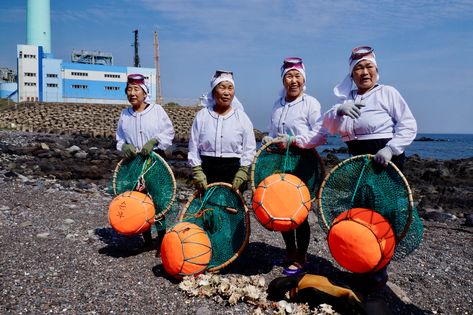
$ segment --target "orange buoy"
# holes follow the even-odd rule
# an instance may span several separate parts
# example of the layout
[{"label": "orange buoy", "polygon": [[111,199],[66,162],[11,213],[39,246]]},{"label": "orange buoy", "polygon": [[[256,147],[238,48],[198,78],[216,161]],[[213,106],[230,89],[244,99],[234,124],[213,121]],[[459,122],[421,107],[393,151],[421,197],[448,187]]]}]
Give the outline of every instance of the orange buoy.
[{"label": "orange buoy", "polygon": [[212,253],[211,242],[206,232],[197,225],[189,222],[180,222],[167,232],[164,237],[161,246],[161,258],[165,271],[170,275],[181,280],[183,276],[196,275],[205,271],[211,259]]},{"label": "orange buoy", "polygon": [[304,182],[296,176],[289,174],[282,174],[274,174],[267,177],[259,184],[255,191],[252,202],[252,207],[259,222],[266,228],[273,231],[289,231],[298,227],[307,217],[311,206],[310,193]]},{"label": "orange buoy", "polygon": [[135,235],[144,232],[150,228],[155,219],[155,208],[152,200],[148,195],[135,191],[127,191],[115,197],[111,202],[109,206],[109,211],[108,215],[109,221],[113,229],[118,232],[125,235]]},{"label": "orange buoy", "polygon": [[382,215],[372,210],[363,208],[353,208],[342,213],[334,220],[328,234],[328,242],[331,253],[334,258],[341,266],[350,271],[357,273],[364,273],[377,271],[386,265],[393,256],[395,248],[395,236],[390,224]]}]

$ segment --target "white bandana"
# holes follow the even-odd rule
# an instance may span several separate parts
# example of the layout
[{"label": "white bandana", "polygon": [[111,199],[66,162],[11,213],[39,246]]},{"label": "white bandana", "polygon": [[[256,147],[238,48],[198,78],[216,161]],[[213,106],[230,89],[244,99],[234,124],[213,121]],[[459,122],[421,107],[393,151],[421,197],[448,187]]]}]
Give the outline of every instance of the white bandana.
[{"label": "white bandana", "polygon": [[[375,57],[375,53],[373,52],[369,55],[363,56],[362,58],[353,60],[349,64],[349,70],[347,75],[342,82],[335,86],[333,90],[334,94],[338,98],[342,101],[346,100],[352,89],[353,82],[352,77],[352,72],[354,67],[360,62],[364,60],[370,61],[378,68]],[[379,74],[377,74],[377,78],[379,81]]]}]

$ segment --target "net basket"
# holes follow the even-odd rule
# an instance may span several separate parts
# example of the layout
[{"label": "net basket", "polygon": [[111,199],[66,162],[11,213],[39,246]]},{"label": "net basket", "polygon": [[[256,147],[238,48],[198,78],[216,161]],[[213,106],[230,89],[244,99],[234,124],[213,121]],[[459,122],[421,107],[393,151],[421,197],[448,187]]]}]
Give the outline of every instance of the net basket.
[{"label": "net basket", "polygon": [[417,248],[422,240],[423,230],[423,224],[414,206],[412,192],[406,179],[400,171],[391,161],[386,168],[375,163],[372,155],[358,155],[343,161],[333,168],[327,175],[321,185],[318,197],[318,217],[321,226],[327,233],[335,218],[343,212],[353,208],[366,208],[376,211],[389,221],[395,234],[396,244],[394,259],[399,259],[405,257]]},{"label": "net basket", "polygon": [[146,192],[152,198],[155,208],[156,220],[160,221],[165,214],[177,216],[177,210],[169,211],[177,207],[173,207],[176,194],[176,182],[172,170],[163,158],[154,152],[150,153],[149,157],[143,157],[138,154],[133,160],[121,160],[116,167],[113,175],[111,191],[114,196],[118,195],[126,191],[137,191]]},{"label": "net basket", "polygon": [[283,150],[279,149],[277,144],[273,144],[273,142],[269,142],[262,146],[256,153],[252,166],[250,176],[251,187],[254,194],[257,187],[264,179],[271,175],[278,173],[285,173],[295,175],[305,183],[309,190],[311,197],[311,201],[315,200],[319,188],[325,173],[323,162],[318,153],[315,149],[302,149],[294,146],[290,146]]},{"label": "net basket", "polygon": [[179,221],[190,222],[195,224],[202,228],[206,232],[210,239],[212,246],[212,257],[208,265],[208,271],[213,272],[221,269],[227,266],[237,258],[241,254],[248,243],[250,232],[250,221],[248,209],[242,196],[239,192],[233,190],[231,185],[227,183],[219,182],[210,184],[202,196],[198,191],[191,197],[179,216]]}]

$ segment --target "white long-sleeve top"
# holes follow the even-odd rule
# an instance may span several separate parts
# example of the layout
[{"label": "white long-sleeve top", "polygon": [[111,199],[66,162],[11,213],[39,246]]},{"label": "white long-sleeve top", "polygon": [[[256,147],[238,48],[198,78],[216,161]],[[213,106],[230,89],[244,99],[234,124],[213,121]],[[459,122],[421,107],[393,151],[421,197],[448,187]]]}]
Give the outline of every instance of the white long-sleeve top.
[{"label": "white long-sleeve top", "polygon": [[285,134],[296,137],[296,146],[303,148],[312,148],[320,145],[326,142],[326,131],[323,125],[323,116],[321,116],[321,105],[315,98],[306,94],[304,94],[291,102],[286,102],[284,97],[280,97],[273,105],[269,130],[269,136],[274,138],[279,134]]},{"label": "white long-sleeve top", "polygon": [[362,104],[366,106],[360,108],[361,114],[359,118],[353,119],[347,116],[341,116],[337,114],[337,109],[343,104],[337,104],[324,114],[324,125],[331,134],[340,134],[345,142],[353,140],[384,139],[392,138],[386,145],[390,147],[394,155],[398,155],[404,152],[405,148],[412,143],[416,136],[417,132],[417,126],[416,121],[408,105],[397,90],[393,87],[385,85],[379,85],[363,95],[358,95],[355,89],[349,94],[349,98],[343,102],[353,101],[357,104]]},{"label": "white long-sleeve top", "polygon": [[240,158],[240,166],[250,166],[256,153],[256,144],[253,126],[249,118],[245,112],[241,110],[232,108],[226,115],[219,115],[210,108],[204,108],[197,113],[192,125],[191,133],[189,143],[188,161],[190,166],[193,167],[201,165],[202,161],[200,156],[225,157],[235,157]]},{"label": "white long-sleeve top", "polygon": [[174,129],[171,120],[161,105],[155,104],[150,104],[143,112],[135,112],[131,107],[123,110],[119,119],[116,133],[117,149],[121,151],[124,144],[132,144],[139,151],[149,140],[154,138],[158,140],[158,148],[164,150],[171,146],[174,135]]}]

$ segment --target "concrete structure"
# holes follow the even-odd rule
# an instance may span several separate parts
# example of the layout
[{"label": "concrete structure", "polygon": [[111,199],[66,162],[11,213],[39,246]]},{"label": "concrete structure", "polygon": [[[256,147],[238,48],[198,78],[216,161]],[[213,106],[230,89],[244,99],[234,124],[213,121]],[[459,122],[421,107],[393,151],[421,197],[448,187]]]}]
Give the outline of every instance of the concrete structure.
[{"label": "concrete structure", "polygon": [[[17,102],[37,102],[84,103],[117,104],[128,104],[125,94],[127,74],[138,73],[143,74],[150,91],[149,99],[154,100],[156,91],[156,70],[152,68],[142,68],[119,66],[113,66],[113,56],[108,53],[82,50],[73,52],[71,56],[72,63],[54,58],[51,49],[50,0],[27,0],[27,45],[17,45]],[[7,89],[0,85],[1,95],[11,96],[15,89],[11,90],[10,85]]]}]

